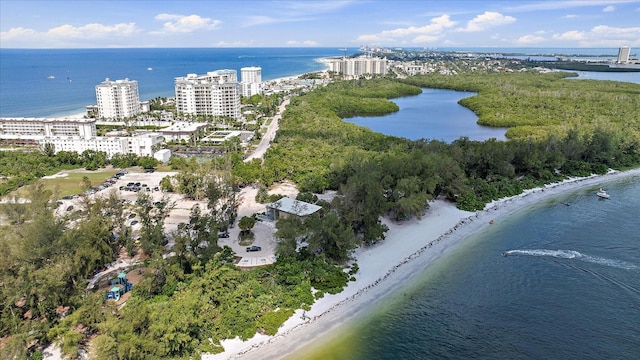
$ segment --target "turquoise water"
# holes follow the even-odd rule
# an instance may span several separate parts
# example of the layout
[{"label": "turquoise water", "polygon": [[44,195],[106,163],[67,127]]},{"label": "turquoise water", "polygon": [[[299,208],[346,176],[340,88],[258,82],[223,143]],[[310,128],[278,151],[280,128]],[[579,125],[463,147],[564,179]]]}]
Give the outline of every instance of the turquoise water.
[{"label": "turquoise water", "polygon": [[424,88],[422,93],[418,95],[392,99],[400,108],[399,112],[380,117],[358,117],[343,119],[345,121],[366,127],[376,132],[413,140],[422,139],[431,139],[451,142],[462,136],[466,136],[473,140],[486,140],[492,138],[504,140],[506,129],[481,126],[477,124],[478,117],[470,110],[456,103],[461,99],[475,95],[475,93],[449,90]]},{"label": "turquoise water", "polygon": [[[95,86],[107,78],[116,79],[127,78],[138,81],[140,100],[174,96],[174,78],[192,73],[200,74],[219,69],[232,69],[237,71],[240,78],[240,68],[248,66],[262,66],[262,78],[266,80],[322,70],[324,65],[315,60],[322,57],[341,56],[346,52],[337,48],[209,48],[155,49],[0,49],[0,117],[18,116],[23,117],[34,117],[67,115],[85,111],[85,106],[96,103]],[[350,48],[347,54],[351,54],[358,49]]]},{"label": "turquoise water", "polygon": [[336,344],[322,352],[322,357],[336,359],[637,359],[640,355],[640,176],[604,184],[612,199],[602,200],[594,195],[599,185],[548,200],[497,222],[427,268],[375,310],[375,315],[349,323],[349,344]]}]

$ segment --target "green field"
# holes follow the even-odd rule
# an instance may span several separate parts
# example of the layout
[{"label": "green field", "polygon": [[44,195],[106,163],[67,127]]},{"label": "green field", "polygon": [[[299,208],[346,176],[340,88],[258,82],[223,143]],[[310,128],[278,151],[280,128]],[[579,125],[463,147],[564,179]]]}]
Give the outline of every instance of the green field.
[{"label": "green field", "polygon": [[[92,186],[97,186],[117,173],[118,169],[102,169],[97,171],[75,170],[71,172],[66,172],[67,176],[50,179],[41,179],[37,181],[44,183],[46,189],[51,191],[54,198],[60,198],[64,196],[79,194],[84,190],[82,190],[83,182],[82,182],[84,175],[88,178]],[[27,189],[22,188],[17,191],[19,197],[25,197]]]}]

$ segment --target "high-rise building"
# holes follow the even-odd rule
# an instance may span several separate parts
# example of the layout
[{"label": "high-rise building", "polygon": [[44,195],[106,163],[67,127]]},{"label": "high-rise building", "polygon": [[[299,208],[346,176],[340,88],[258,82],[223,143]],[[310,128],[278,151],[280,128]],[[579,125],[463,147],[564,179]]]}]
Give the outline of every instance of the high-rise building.
[{"label": "high-rise building", "polygon": [[630,62],[629,61],[630,51],[630,47],[628,46],[624,46],[619,48],[618,58],[617,62],[622,64]]},{"label": "high-rise building", "polygon": [[351,58],[333,59],[328,61],[329,70],[342,74],[345,79],[356,78],[362,75],[385,75],[387,72],[387,60],[385,59],[365,57],[360,57],[356,58]]},{"label": "high-rise building", "polygon": [[225,69],[209,72],[203,75],[189,74],[185,77],[179,77],[175,79],[175,89],[176,109],[179,114],[223,116],[228,116],[235,119],[239,119],[241,106],[240,98],[241,90],[240,85],[237,80],[237,71]]},{"label": "high-rise building", "polygon": [[241,74],[242,96],[249,97],[258,94],[262,94],[262,86],[261,67],[242,67],[241,70]]},{"label": "high-rise building", "polygon": [[132,117],[140,113],[140,102],[137,81],[128,79],[111,81],[108,77],[104,82],[96,86],[96,93],[98,112],[98,117],[105,119],[122,119]]}]

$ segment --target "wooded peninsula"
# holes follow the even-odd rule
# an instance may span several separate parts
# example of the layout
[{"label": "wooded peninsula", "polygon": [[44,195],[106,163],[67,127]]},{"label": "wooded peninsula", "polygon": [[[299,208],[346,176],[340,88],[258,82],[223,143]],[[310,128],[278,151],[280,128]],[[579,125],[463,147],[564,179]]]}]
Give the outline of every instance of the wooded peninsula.
[{"label": "wooded peninsula", "polygon": [[[519,194],[524,190],[570,177],[604,173],[611,169],[625,169],[640,166],[640,84],[570,79],[571,72],[538,73],[532,70],[512,73],[466,73],[450,76],[433,74],[401,78],[393,77],[337,81],[293,97],[283,116],[278,131],[264,159],[245,163],[240,152],[204,161],[172,157],[171,166],[180,172],[170,190],[202,196],[211,204],[209,212],[192,211],[189,228],[176,232],[175,256],[162,257],[164,209],[154,210],[149,198],[141,195],[133,206],[137,214],[149,214],[143,219],[141,247],[147,256],[143,277],[124,307],[119,308],[99,293],[86,292],[87,279],[132,244],[131,234],[127,232],[125,206],[115,195],[106,199],[86,199],[85,211],[73,218],[54,217],[56,199],[36,179],[70,167],[104,166],[110,161],[97,154],[75,156],[45,152],[0,152],[0,171],[8,191],[18,186],[29,186],[29,204],[2,203],[1,211],[12,224],[0,229],[0,318],[1,358],[42,358],[42,346],[57,340],[66,356],[76,359],[79,348],[89,348],[94,359],[198,358],[199,354],[222,352],[220,340],[238,337],[245,340],[257,333],[274,334],[295,309],[306,309],[325,294],[340,292],[359,270],[349,259],[354,249],[384,241],[386,228],[380,219],[384,216],[400,221],[422,216],[431,199],[447,198],[463,210],[478,211],[492,200]],[[451,143],[428,139],[411,140],[383,135],[341,120],[352,116],[376,116],[399,111],[392,98],[415,95],[426,87],[471,91],[478,94],[459,102],[477,114],[481,125],[508,127],[508,141],[472,141],[463,137]],[[305,219],[285,218],[277,221],[277,261],[272,265],[246,270],[237,269],[231,249],[218,246],[218,230],[233,218],[234,200],[239,188],[252,183],[265,189],[280,180],[292,180],[301,191],[300,199],[322,206],[322,211]],[[326,190],[338,191],[331,203],[313,196]],[[137,164],[134,158],[120,164]],[[307,246],[298,247],[301,238]]]}]

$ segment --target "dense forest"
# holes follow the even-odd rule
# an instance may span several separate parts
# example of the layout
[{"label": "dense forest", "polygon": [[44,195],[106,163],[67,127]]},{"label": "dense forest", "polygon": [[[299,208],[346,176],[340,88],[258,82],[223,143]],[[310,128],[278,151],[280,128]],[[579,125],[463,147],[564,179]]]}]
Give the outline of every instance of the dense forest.
[{"label": "dense forest", "polygon": [[[541,74],[529,72],[508,74],[432,75],[408,78],[338,81],[293,98],[284,114],[275,139],[264,160],[245,163],[238,153],[204,162],[171,159],[179,174],[163,182],[173,190],[209,201],[208,212],[193,208],[188,228],[176,231],[175,257],[162,258],[162,227],[170,202],[159,208],[142,195],[135,204],[124,205],[117,197],[86,202],[81,212],[65,218],[54,217],[51,195],[36,183],[30,191],[30,205],[6,204],[1,210],[20,229],[2,228],[0,247],[5,249],[0,256],[0,336],[3,342],[0,358],[39,358],[41,345],[59,340],[66,355],[73,357],[90,342],[95,359],[196,358],[201,352],[221,352],[220,339],[238,337],[245,339],[258,332],[272,335],[296,308],[308,308],[319,296],[340,291],[357,272],[357,265],[349,262],[353,249],[383,240],[386,228],[379,219],[384,215],[398,221],[422,216],[431,199],[444,196],[466,210],[482,209],[488,201],[521,193],[524,189],[565,178],[606,172],[610,168],[622,169],[640,165],[640,85],[570,80],[562,73]],[[390,98],[417,94],[425,86],[475,91],[479,95],[460,101],[478,114],[482,123],[510,127],[509,141],[472,141],[463,137],[449,144],[427,139],[415,141],[382,135],[340,120],[345,117],[383,114],[399,110]],[[302,192],[299,198],[322,206],[322,211],[306,219],[284,219],[277,222],[277,262],[272,265],[243,272],[234,266],[234,253],[217,245],[217,230],[232,221],[238,187],[252,182],[264,188],[283,179],[293,180]],[[144,215],[140,248],[147,260],[139,265],[144,277],[122,310],[105,301],[104,294],[85,292],[86,279],[124,250],[135,251],[125,220],[129,211]],[[337,189],[337,195],[330,203],[318,200],[310,193]],[[13,165],[9,178],[19,175],[20,167]],[[43,167],[42,175],[53,170]]]}]

